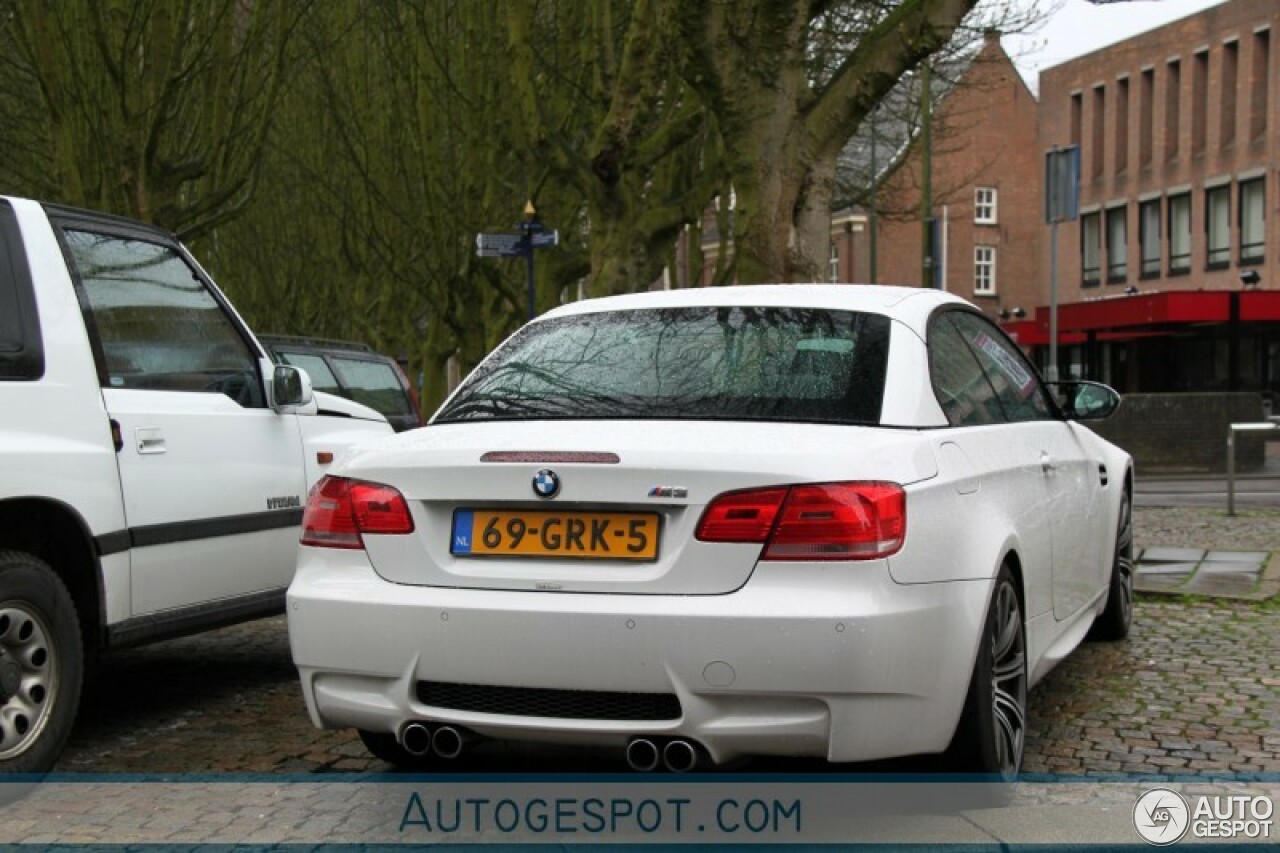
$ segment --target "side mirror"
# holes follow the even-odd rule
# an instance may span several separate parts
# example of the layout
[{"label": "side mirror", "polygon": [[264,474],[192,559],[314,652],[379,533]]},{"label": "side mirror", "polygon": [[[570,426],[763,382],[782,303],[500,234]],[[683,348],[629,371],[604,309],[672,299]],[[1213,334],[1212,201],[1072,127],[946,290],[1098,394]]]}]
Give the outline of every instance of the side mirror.
[{"label": "side mirror", "polygon": [[1119,408],[1122,399],[1115,390],[1101,383],[1086,381],[1061,381],[1047,383],[1064,415],[1070,420],[1098,420],[1107,418]]},{"label": "side mirror", "polygon": [[301,368],[290,365],[275,365],[273,369],[272,382],[272,408],[279,413],[288,413],[308,404],[313,400],[312,384],[307,373]]}]

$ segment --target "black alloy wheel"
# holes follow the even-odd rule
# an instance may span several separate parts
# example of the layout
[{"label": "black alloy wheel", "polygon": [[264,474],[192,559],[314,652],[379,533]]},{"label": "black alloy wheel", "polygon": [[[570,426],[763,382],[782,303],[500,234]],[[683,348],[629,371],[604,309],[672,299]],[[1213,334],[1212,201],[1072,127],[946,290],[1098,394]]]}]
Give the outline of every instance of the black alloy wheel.
[{"label": "black alloy wheel", "polygon": [[1095,621],[1090,634],[1091,639],[1107,641],[1118,641],[1127,638],[1131,628],[1133,609],[1133,534],[1131,496],[1126,490],[1122,497],[1106,607]]},{"label": "black alloy wheel", "polygon": [[1017,584],[1009,565],[1004,565],[998,574],[981,637],[962,718],[948,753],[955,768],[960,771],[998,777],[1003,781],[1014,781],[1021,767],[1026,737],[1028,683],[1025,623]]}]

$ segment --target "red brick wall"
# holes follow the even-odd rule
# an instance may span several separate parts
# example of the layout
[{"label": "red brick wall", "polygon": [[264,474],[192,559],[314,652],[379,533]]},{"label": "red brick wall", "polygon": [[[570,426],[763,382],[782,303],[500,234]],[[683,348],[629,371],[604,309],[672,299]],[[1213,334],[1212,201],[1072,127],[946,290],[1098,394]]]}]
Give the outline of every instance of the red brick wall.
[{"label": "red brick wall", "polygon": [[[947,222],[946,289],[973,301],[993,316],[1001,308],[1021,307],[1030,314],[1040,300],[1041,165],[1037,142],[1037,103],[995,37],[990,35],[970,70],[935,108],[932,177],[935,216],[942,219],[945,204]],[[878,283],[920,285],[922,275],[922,230],[919,221],[920,148],[918,142],[885,184],[879,232]],[[974,248],[976,244],[996,247],[996,295],[974,296]],[[997,190],[997,224],[981,225],[974,223],[974,194],[976,187],[991,187]]]}]

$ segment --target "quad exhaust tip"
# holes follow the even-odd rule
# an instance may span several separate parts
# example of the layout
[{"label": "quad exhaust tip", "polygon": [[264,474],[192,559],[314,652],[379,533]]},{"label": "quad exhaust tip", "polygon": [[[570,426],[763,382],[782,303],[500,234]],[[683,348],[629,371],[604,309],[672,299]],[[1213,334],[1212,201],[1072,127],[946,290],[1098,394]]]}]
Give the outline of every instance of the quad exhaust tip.
[{"label": "quad exhaust tip", "polygon": [[459,757],[470,738],[469,732],[446,725],[436,729],[432,737],[432,747],[436,755],[443,759],[453,759]]},{"label": "quad exhaust tip", "polygon": [[418,722],[411,722],[403,727],[400,734],[400,744],[406,751],[412,755],[420,757],[428,755],[432,751],[433,735],[426,725]]},{"label": "quad exhaust tip", "polygon": [[699,764],[700,754],[698,746],[693,742],[679,738],[664,741],[645,737],[635,737],[628,743],[625,754],[628,766],[633,770],[639,772],[649,772],[655,770],[661,765],[669,772],[682,773],[693,770]]},{"label": "quad exhaust tip", "polygon": [[626,750],[626,761],[631,769],[638,772],[649,772],[656,769],[660,761],[660,750],[655,742],[646,738],[638,737],[632,739],[628,744]]},{"label": "quad exhaust tip", "polygon": [[666,744],[662,752],[663,762],[668,772],[681,773],[687,772],[695,768],[698,762],[698,752],[694,745],[687,740],[679,739],[673,739]]}]

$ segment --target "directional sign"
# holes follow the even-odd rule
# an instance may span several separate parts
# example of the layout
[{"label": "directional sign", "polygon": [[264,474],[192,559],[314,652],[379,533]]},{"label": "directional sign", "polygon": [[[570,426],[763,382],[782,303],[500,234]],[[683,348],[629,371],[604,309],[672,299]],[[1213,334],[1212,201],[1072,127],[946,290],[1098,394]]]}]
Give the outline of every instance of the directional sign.
[{"label": "directional sign", "polygon": [[521,233],[480,233],[476,235],[476,253],[478,257],[524,257],[526,264],[529,319],[535,317],[535,249],[548,248],[558,245],[559,237],[557,230],[546,231],[544,226],[536,217],[536,211],[531,200],[525,206],[525,221],[516,226]]},{"label": "directional sign", "polygon": [[504,233],[481,233],[476,236],[477,257],[518,257],[523,255],[525,251],[523,235]]},{"label": "directional sign", "polygon": [[548,232],[543,232],[534,234],[531,239],[532,246],[535,248],[548,248],[558,245],[558,230],[553,230]]}]

